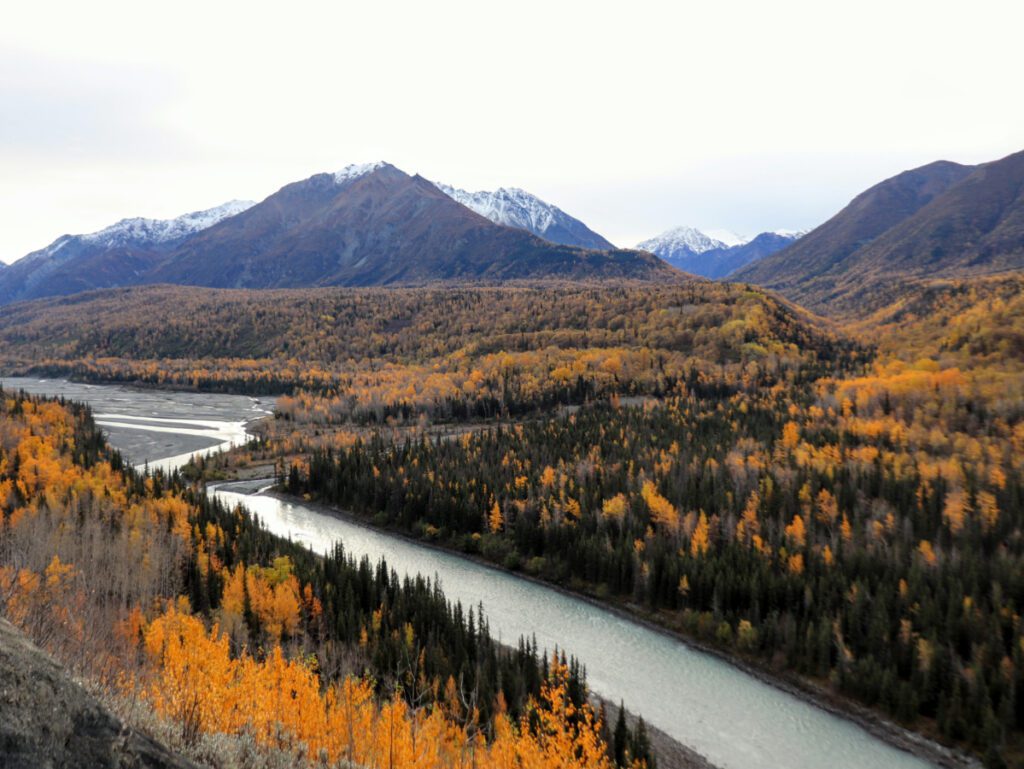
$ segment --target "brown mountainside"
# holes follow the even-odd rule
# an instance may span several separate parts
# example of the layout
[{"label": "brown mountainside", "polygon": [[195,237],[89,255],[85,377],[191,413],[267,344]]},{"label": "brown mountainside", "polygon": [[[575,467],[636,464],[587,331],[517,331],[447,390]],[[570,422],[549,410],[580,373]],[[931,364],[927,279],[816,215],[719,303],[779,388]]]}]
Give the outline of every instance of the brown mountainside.
[{"label": "brown mountainside", "polygon": [[425,178],[410,175],[386,164],[371,173],[339,185],[331,175],[322,174],[288,186],[261,203],[202,232],[181,246],[147,278],[146,283],[171,283],[221,287],[258,288],[340,285],[357,286],[420,283],[436,280],[498,280],[545,277],[583,278],[590,277],[669,278],[681,275],[648,253],[629,251],[594,251],[549,243],[522,230],[497,225],[451,199]]},{"label": "brown mountainside", "polygon": [[974,167],[939,162],[898,175],[864,192],[828,222],[791,246],[735,274],[733,279],[762,284],[818,311],[844,314],[874,309],[897,298],[905,281],[913,278],[962,277],[1024,269],[1024,152]]},{"label": "brown mountainside", "polygon": [[916,212],[969,173],[972,167],[942,161],[901,173],[866,190],[832,218],[790,246],[733,273],[732,279],[755,283],[783,291],[801,285],[841,264],[859,249]]},{"label": "brown mountainside", "polygon": [[526,278],[676,280],[686,277],[656,257],[643,252],[624,250],[596,250],[552,243],[521,229],[496,224],[449,197],[429,181],[383,163],[351,173],[321,174],[288,185],[255,206],[170,242],[150,243],[128,239],[111,242],[90,236],[63,236],[48,247],[25,257],[0,274],[0,304],[96,289],[162,283],[216,287],[262,288],[415,284],[436,281],[501,281]]}]

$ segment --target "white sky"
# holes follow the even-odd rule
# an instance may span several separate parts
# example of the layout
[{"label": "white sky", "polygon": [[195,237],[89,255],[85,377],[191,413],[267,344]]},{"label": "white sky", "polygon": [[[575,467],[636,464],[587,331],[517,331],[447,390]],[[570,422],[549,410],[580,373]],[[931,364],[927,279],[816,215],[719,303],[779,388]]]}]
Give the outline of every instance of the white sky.
[{"label": "white sky", "polygon": [[1024,4],[1018,0],[755,1],[573,2],[559,0],[386,2],[106,2],[6,3],[0,28],[0,258],[11,261],[67,232],[91,232],[126,216],[170,217],[235,198],[261,199],[290,181],[357,162],[385,159],[405,170],[470,189],[520,186],[558,205],[619,245],[631,245],[679,223],[751,234],[764,229],[803,229],[820,223],[865,187],[905,169],[941,158],[974,164],[1024,149],[1021,40]]}]

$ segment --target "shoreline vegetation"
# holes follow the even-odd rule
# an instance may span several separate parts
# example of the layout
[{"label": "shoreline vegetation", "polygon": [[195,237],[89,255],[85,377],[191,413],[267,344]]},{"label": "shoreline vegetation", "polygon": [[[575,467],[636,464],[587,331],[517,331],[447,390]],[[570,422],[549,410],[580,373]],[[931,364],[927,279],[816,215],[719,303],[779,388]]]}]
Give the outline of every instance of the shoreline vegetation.
[{"label": "shoreline vegetation", "polygon": [[[520,573],[508,571],[491,562],[420,540],[401,532],[378,528],[358,516],[265,488],[275,479],[266,477],[255,477],[236,480],[209,482],[208,487],[211,491],[222,486],[230,486],[232,491],[238,491],[242,484],[252,484],[251,488],[243,487],[240,493],[265,495],[287,502],[297,502],[314,510],[337,516],[366,529],[383,532],[410,542],[462,557],[489,568],[529,580],[574,598],[584,600],[597,607],[614,612],[618,615],[631,621],[644,622],[638,618],[581,594],[577,594]],[[645,728],[660,769],[719,769],[698,752],[645,720]],[[603,707],[608,716],[607,724],[610,728],[618,716],[619,707],[616,702],[591,692],[591,699],[596,712]],[[629,728],[634,731],[643,715],[635,702],[631,708],[627,706],[625,716]],[[665,630],[648,623],[643,623],[660,632]],[[445,586],[441,580],[442,591]]]},{"label": "shoreline vegetation", "polygon": [[[658,621],[657,617],[624,603],[612,603],[591,593],[583,592],[505,567],[478,555],[464,552],[437,542],[432,542],[395,528],[377,526],[365,516],[273,489],[258,492],[286,502],[299,504],[321,513],[338,517],[369,530],[380,531],[418,545],[469,560],[477,564],[548,588],[640,625],[713,656],[765,683],[826,711],[850,721],[891,745],[946,769],[975,769],[981,765],[978,760],[954,748],[941,744],[922,734],[906,728],[863,706],[828,690],[819,683],[771,670],[762,664],[706,643]],[[673,738],[665,736],[705,762],[702,756]],[[210,485],[217,486],[231,481],[219,481]],[[274,478],[257,479],[270,483]]]},{"label": "shoreline vegetation", "polygon": [[[94,295],[72,306],[24,307],[0,326],[5,367],[37,361],[41,373],[235,393],[283,392],[258,441],[236,452],[240,463],[267,461],[288,491],[372,518],[374,525],[448,547],[629,609],[710,648],[843,700],[1001,768],[1024,758],[1024,647],[1021,643],[1024,471],[1024,416],[1020,403],[1024,338],[1021,280],[1012,278],[909,286],[896,303],[868,318],[826,323],[751,286],[701,283],[676,287],[536,287],[274,292],[275,302],[253,292],[152,288]],[[157,307],[167,312],[166,326],[156,334],[146,321]],[[214,481],[229,463],[212,462],[205,479]],[[96,315],[96,324],[80,334],[82,313]]]},{"label": "shoreline vegetation", "polygon": [[[645,731],[617,725],[613,736],[605,731],[588,700],[585,670],[564,650],[541,656],[528,639],[513,648],[495,643],[484,615],[451,604],[430,578],[401,578],[384,563],[350,557],[340,545],[322,557],[261,529],[250,516],[228,509],[176,475],[137,473],[106,441],[86,408],[74,402],[4,392],[0,404],[0,498],[7,500],[0,529],[0,611],[79,680],[145,703],[145,709],[174,723],[191,756],[209,734],[246,735],[256,758],[241,765],[257,766],[279,754],[277,766],[388,765],[452,766],[469,760],[483,768],[517,763],[534,769],[655,766]],[[202,764],[219,769],[233,766],[224,756],[202,754]]]}]

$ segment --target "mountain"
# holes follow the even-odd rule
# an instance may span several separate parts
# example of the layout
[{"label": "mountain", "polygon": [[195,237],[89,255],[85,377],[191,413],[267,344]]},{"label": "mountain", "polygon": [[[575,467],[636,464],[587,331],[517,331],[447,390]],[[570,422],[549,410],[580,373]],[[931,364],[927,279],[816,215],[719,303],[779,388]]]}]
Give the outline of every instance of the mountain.
[{"label": "mountain", "polygon": [[[238,202],[168,221],[129,219],[92,235],[63,236],[46,248],[25,257],[0,274],[0,303],[100,288],[157,283],[249,288],[378,285],[446,280],[503,280],[556,277],[570,279],[680,279],[681,275],[651,254],[610,248],[599,250],[551,243],[519,228],[499,225],[461,204],[430,182],[383,163],[350,166],[338,172],[318,174],[286,186],[258,204]],[[536,208],[535,224],[542,224],[545,216]]]},{"label": "mountain", "polygon": [[453,199],[495,223],[526,230],[553,243],[600,250],[612,250],[615,246],[581,222],[558,208],[523,190],[516,188],[500,188],[495,191],[484,191],[470,192],[439,183],[435,183],[438,188]]},{"label": "mountain", "polygon": [[625,250],[597,251],[549,243],[520,229],[498,225],[452,199],[424,177],[409,175],[388,163],[348,168],[337,174],[320,174],[286,186],[260,203],[187,239],[147,276],[147,281],[222,287],[266,288],[329,285],[357,286],[420,283],[439,280],[499,280],[552,277],[573,278],[668,278],[678,275],[667,264],[647,254]]},{"label": "mountain", "polygon": [[865,191],[830,220],[789,247],[737,272],[732,278],[770,287],[819,311],[842,312],[869,309],[892,299],[906,280],[927,277],[963,277],[1024,268],[1024,151],[993,162],[972,167],[941,161],[897,175]]},{"label": "mountain", "polygon": [[711,255],[717,260],[707,273],[698,273],[714,278],[723,278],[731,276],[735,271],[771,255],[789,246],[803,236],[803,232],[777,231],[761,233],[744,243],[724,249]]},{"label": "mountain", "polygon": [[671,261],[691,258],[707,252],[728,247],[724,242],[710,237],[696,228],[681,226],[669,230],[655,237],[642,242],[637,245],[638,249],[654,253],[667,261]]},{"label": "mountain", "polygon": [[638,244],[637,249],[651,252],[683,271],[714,279],[723,278],[739,268],[772,254],[793,243],[802,234],[782,231],[761,233],[749,241],[738,237],[731,245],[692,227],[678,227]]},{"label": "mountain", "polygon": [[252,206],[252,202],[235,200],[214,208],[190,213],[168,220],[137,218],[124,219],[100,231],[82,235],[63,235],[48,246],[27,255],[0,271],[0,304],[46,296],[68,294],[90,289],[120,286],[138,282],[176,246],[189,237]]}]

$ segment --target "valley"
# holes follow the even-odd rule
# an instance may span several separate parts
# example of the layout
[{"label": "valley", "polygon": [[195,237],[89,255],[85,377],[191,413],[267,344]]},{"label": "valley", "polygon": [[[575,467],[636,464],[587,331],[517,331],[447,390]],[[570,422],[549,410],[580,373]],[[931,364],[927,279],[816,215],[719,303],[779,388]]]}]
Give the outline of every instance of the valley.
[{"label": "valley", "polygon": [[0,31],[0,769],[1024,769],[1024,102],[1018,94],[1024,4],[904,2],[559,3],[145,3],[9,3]]},{"label": "valley", "polygon": [[[946,764],[953,759],[934,746],[908,740],[897,731],[880,731],[886,740],[897,739],[920,754],[936,756],[936,764],[891,747],[870,733],[880,728],[874,723],[868,731],[815,705],[804,703],[802,693],[763,682],[757,674],[737,667],[595,603],[424,545],[289,498],[279,498],[261,491],[274,479],[212,485],[211,494],[230,508],[242,503],[272,532],[322,554],[339,542],[356,558],[384,559],[403,576],[431,575],[439,579],[447,597],[467,607],[482,606],[497,639],[533,638],[545,649],[571,649],[585,666],[593,692],[614,701],[644,702],[643,714],[650,724],[697,751],[718,767],[774,767],[782,760],[792,767],[817,767],[825,760],[838,767],[922,767]],[[120,411],[109,418],[123,421],[144,415],[154,419],[207,419],[214,414],[228,425],[246,419],[253,409],[249,399],[203,394],[130,389],[100,385],[84,386],[61,380],[3,379],[6,392],[18,390],[82,400],[98,411],[116,403]],[[161,453],[178,449],[165,444],[165,433],[149,431],[140,427],[141,441],[131,442],[126,434],[108,429],[113,443],[134,464],[166,468]],[[775,736],[771,745],[754,736],[768,732]],[[623,667],[621,660],[628,656],[632,663]]]},{"label": "valley", "polygon": [[[211,734],[255,734],[261,750],[284,748],[295,760],[378,761],[384,713],[405,735],[397,744],[415,752],[422,728],[445,755],[508,756],[551,766],[554,733],[580,766],[689,766],[701,756],[719,768],[1015,765],[1024,758],[1024,649],[1018,608],[1024,570],[1024,331],[1012,180],[1018,156],[973,168],[940,162],[868,189],[822,227],[758,253],[727,280],[707,280],[674,269],[646,251],[601,250],[608,242],[561,211],[520,190],[466,194],[380,163],[316,175],[255,204],[196,214],[184,223],[126,220],[100,236],[61,242],[0,276],[16,288],[0,310],[0,370],[7,376],[6,559],[0,601],[66,665],[85,619],[55,624],[28,587],[52,583],[68,617],[100,618],[119,653],[78,673],[97,677],[123,666],[138,695],[182,749],[194,753]],[[84,550],[65,532],[96,538],[98,522],[131,534],[142,584],[119,575],[118,601],[98,603],[61,574],[85,574],[99,551]],[[273,707],[238,688],[268,686],[270,671],[291,677],[301,709]],[[665,240],[725,266],[723,245],[680,230]],[[200,716],[164,692],[211,688]],[[615,721],[591,695],[620,702],[645,720]],[[923,256],[913,231],[949,239]],[[151,260],[130,282],[120,259]],[[358,692],[359,740],[351,709],[337,709]],[[187,655],[203,648],[212,666],[198,668]],[[103,446],[93,429],[102,430],[127,461]],[[344,722],[343,742],[323,725]]]}]

